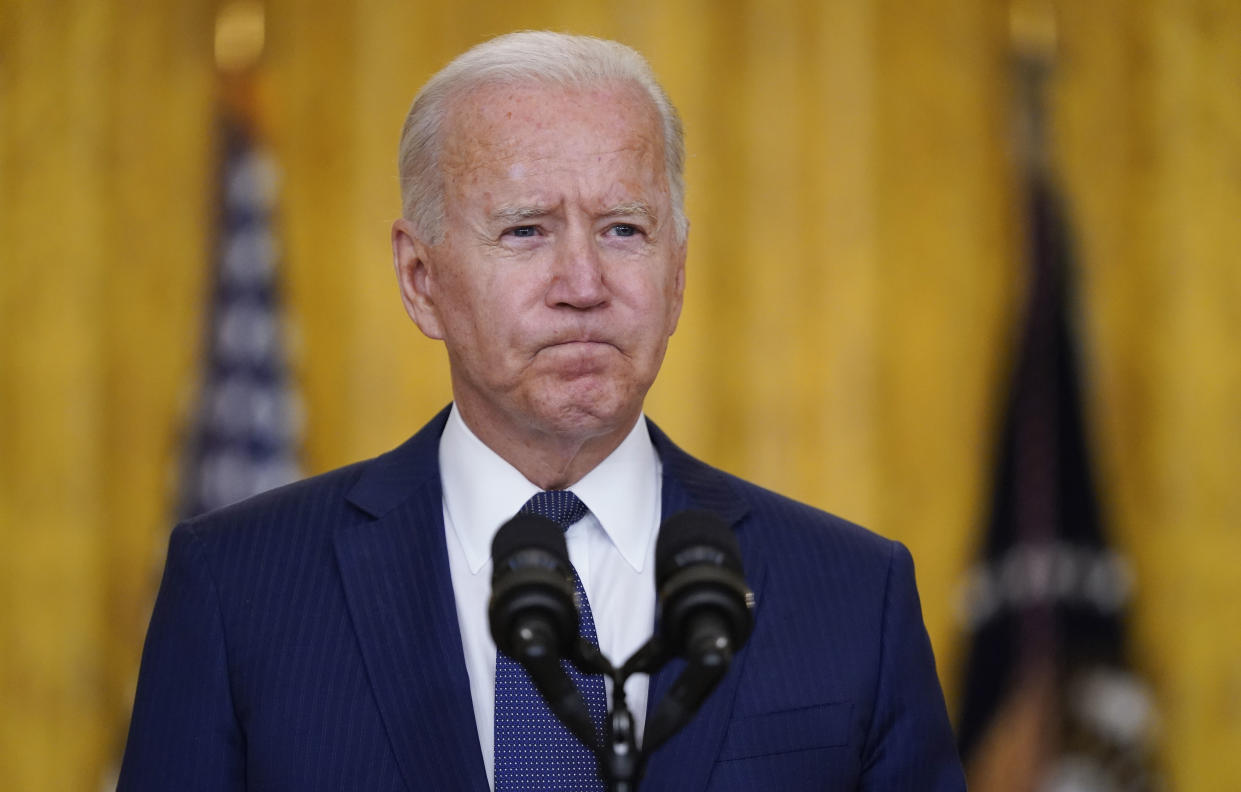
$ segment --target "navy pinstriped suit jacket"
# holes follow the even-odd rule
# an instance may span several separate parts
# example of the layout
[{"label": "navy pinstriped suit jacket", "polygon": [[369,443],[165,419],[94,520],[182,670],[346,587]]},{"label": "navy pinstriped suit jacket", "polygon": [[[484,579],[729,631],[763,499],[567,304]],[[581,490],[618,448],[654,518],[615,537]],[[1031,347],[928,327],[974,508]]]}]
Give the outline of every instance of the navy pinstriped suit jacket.
[{"label": "navy pinstriped suit jacket", "polygon": [[[147,637],[119,791],[251,790],[400,792],[487,789],[452,595],[444,537],[437,447],[447,410],[407,442],[389,453],[188,521],[173,531],[165,572]],[[663,514],[696,507],[710,509],[734,524],[757,603],[754,633],[722,683],[688,726],[654,754],[641,787],[643,791],[964,790],[964,783],[922,619],[910,554],[897,543],[713,469],[683,453],[652,424],[650,432],[663,462]],[[656,703],[684,665],[677,660],[653,678],[650,701]]]}]

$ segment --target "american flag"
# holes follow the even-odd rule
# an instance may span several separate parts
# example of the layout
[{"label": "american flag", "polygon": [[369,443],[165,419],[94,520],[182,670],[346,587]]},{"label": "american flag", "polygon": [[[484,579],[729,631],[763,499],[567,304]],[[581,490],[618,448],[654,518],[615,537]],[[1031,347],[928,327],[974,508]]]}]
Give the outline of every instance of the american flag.
[{"label": "american flag", "polygon": [[279,184],[278,168],[272,155],[260,145],[245,124],[229,119],[224,124],[218,236],[213,265],[214,281],[207,323],[202,379],[193,422],[187,439],[178,510],[182,518],[220,507],[299,478],[301,406],[290,375],[282,316],[278,272],[281,251],[272,227]]}]

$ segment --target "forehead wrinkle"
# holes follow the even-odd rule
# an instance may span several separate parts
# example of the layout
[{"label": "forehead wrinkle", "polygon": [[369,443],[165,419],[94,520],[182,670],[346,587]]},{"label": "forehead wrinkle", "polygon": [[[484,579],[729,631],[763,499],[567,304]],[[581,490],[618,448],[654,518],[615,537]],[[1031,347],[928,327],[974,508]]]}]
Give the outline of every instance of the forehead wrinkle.
[{"label": "forehead wrinkle", "polygon": [[505,170],[506,177],[510,168],[515,165],[522,165],[527,167],[552,162],[555,170],[563,170],[571,167],[561,163],[615,157],[630,153],[634,153],[641,157],[648,155],[652,146],[646,141],[638,141],[602,150],[588,151],[571,155],[562,150],[556,149],[553,143],[549,142],[547,150],[525,158],[519,162],[512,152],[522,150],[521,142],[511,137],[507,137],[501,140],[492,140],[485,148],[490,149],[489,156],[460,157],[469,166],[462,172],[467,173],[489,167]]},{"label": "forehead wrinkle", "polygon": [[[465,174],[477,172],[494,165],[492,172],[503,174],[495,185],[501,193],[510,191],[504,184],[515,186],[514,194],[508,198],[498,197],[497,205],[487,213],[489,217],[501,219],[524,219],[549,215],[563,205],[565,200],[585,197],[593,191],[583,179],[594,180],[588,174],[563,161],[561,157],[551,155],[532,159],[527,163],[505,162],[500,157],[478,161]],[[598,217],[609,217],[623,215],[639,215],[656,220],[657,213],[651,199],[657,197],[644,194],[650,186],[658,192],[662,185],[656,176],[650,184],[636,184],[626,179],[611,180],[592,201],[598,208],[592,211]],[[548,191],[547,186],[534,182],[534,195],[520,196],[527,181],[537,180],[544,171],[528,165],[549,160],[554,163],[554,169],[571,171],[577,177],[561,184],[559,189]],[[582,155],[579,159],[625,152],[634,147],[626,147],[603,154]],[[457,184],[465,184],[465,179],[458,179]]]},{"label": "forehead wrinkle", "polygon": [[[480,152],[478,147],[468,154],[459,148],[442,166],[450,191],[465,195],[478,178],[488,181],[499,175],[498,184],[523,185],[527,180],[538,178],[540,174],[555,171],[581,172],[571,163],[635,153],[641,158],[650,160],[650,146],[643,143],[635,143],[602,151],[583,153],[567,161],[563,152],[551,152],[530,157],[523,162],[513,158],[513,152],[519,149],[510,138],[499,141],[489,141],[489,151]],[[496,216],[519,209],[523,214],[516,215],[516,219],[544,215],[552,211],[549,205],[537,200],[528,204],[500,206],[491,215]],[[626,202],[604,209],[604,216],[628,213],[635,213],[655,217],[649,203],[640,200]],[[659,163],[652,163],[648,177],[652,179],[656,188],[660,186]],[[522,174],[515,177],[512,170],[519,166]],[[546,169],[538,167],[551,162],[551,167]],[[611,186],[619,186],[619,181]]]}]

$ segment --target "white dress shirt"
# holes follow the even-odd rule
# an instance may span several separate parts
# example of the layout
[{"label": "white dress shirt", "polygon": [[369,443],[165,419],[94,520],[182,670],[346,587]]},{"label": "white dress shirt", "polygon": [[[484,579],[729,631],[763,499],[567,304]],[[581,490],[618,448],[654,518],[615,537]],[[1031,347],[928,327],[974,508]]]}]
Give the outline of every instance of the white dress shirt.
[{"label": "white dress shirt", "polygon": [[[661,512],[661,463],[648,435],[645,419],[641,417],[619,447],[570,489],[589,507],[589,513],[565,531],[569,554],[589,599],[602,652],[618,667],[650,637],[653,629],[656,594],[654,584],[654,548]],[[440,441],[439,451],[447,551],[479,739],[489,783],[494,790],[494,696],[496,648],[489,631],[487,614],[492,564],[489,550],[494,534],[540,489],[483,443],[468,428],[453,405]],[[648,677],[638,674],[626,681],[625,692],[639,738],[643,731],[648,688]]]}]

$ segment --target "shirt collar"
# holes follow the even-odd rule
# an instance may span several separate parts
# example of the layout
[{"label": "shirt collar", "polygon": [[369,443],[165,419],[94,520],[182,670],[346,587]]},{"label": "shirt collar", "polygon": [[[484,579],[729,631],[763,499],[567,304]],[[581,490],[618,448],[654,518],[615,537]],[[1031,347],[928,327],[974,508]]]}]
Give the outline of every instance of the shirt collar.
[{"label": "shirt collar", "polygon": [[[490,543],[497,529],[511,518],[540,489],[486,445],[465,425],[454,403],[440,439],[439,458],[445,511],[462,547],[472,573],[477,573],[490,557]],[[659,521],[659,491],[660,461],[646,429],[645,417],[641,415],[622,443],[605,459],[569,489],[583,501],[621,555],[635,571],[641,572]]]}]

